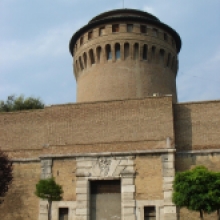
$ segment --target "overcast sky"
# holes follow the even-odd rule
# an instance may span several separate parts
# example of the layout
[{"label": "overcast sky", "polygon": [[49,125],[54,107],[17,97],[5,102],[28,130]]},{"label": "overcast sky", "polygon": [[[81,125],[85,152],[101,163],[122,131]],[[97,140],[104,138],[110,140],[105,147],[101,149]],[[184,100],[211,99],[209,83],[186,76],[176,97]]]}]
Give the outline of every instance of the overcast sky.
[{"label": "overcast sky", "polygon": [[[5,100],[11,94],[39,97],[48,105],[52,104],[69,103],[76,101],[76,84],[72,69],[72,58],[68,49],[70,39],[73,33],[88,22],[93,17],[102,12],[115,9],[123,8],[123,0],[20,0],[0,0],[0,100]],[[177,78],[178,98],[180,102],[220,99],[220,0],[124,0],[125,8],[131,8],[143,10],[151,13],[158,17],[161,21],[167,24],[173,28],[179,33],[182,40],[182,48],[179,55],[179,61],[180,65]]]}]

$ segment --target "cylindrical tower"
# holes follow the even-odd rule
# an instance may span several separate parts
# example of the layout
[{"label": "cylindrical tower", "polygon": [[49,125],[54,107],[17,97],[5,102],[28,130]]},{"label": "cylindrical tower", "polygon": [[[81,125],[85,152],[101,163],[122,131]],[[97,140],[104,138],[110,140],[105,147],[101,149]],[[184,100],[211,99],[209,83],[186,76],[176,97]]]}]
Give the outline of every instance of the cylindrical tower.
[{"label": "cylindrical tower", "polygon": [[74,72],[77,82],[77,102],[115,100],[138,98],[159,94],[163,95],[170,94],[173,96],[173,101],[177,102],[176,85],[176,78],[178,67],[178,60],[177,56],[181,47],[181,40],[177,32],[162,22],[154,16],[146,12],[130,9],[120,9],[103,13],[95,17],[73,35],[70,41],[69,47],[70,51],[74,58],[73,62]]}]

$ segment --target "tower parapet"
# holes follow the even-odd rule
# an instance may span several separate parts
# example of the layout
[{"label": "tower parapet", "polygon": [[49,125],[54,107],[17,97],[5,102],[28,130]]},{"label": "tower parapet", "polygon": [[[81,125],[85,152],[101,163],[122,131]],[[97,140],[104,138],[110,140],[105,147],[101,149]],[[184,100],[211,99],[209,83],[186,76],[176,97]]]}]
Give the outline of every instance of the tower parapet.
[{"label": "tower parapet", "polygon": [[165,95],[170,93],[173,97],[173,101],[177,102],[176,85],[176,78],[178,67],[178,59],[177,57],[181,47],[181,40],[177,32],[162,22],[154,16],[146,12],[130,9],[121,9],[103,13],[95,17],[86,25],[77,31],[72,37],[69,47],[70,51],[74,58],[73,62],[74,72],[77,82],[77,102],[114,100],[138,98],[160,94]]}]

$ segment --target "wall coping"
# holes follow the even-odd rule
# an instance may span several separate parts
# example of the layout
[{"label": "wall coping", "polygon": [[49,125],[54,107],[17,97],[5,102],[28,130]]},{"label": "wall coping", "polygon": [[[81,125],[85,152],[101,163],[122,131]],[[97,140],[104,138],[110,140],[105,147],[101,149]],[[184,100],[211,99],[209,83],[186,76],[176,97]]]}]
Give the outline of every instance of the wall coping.
[{"label": "wall coping", "polygon": [[220,153],[220,149],[209,149],[207,150],[196,150],[186,151],[176,152],[177,156],[179,154],[207,154]]}]

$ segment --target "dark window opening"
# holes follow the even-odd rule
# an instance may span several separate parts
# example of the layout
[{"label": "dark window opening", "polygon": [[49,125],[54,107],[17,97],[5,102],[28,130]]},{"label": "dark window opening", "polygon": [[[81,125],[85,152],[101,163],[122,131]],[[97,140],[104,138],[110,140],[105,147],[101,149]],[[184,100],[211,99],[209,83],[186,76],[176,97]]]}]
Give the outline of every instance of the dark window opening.
[{"label": "dark window opening", "polygon": [[81,58],[82,57],[79,57],[79,61],[81,70],[85,69],[84,68]]},{"label": "dark window opening", "polygon": [[99,63],[101,59],[101,47],[98,47],[96,51],[97,53],[97,63]]},{"label": "dark window opening", "polygon": [[120,180],[98,180],[96,181],[90,181],[90,186],[91,194],[95,194],[110,193],[121,193],[121,187]]},{"label": "dark window opening", "polygon": [[99,30],[99,36],[101,36],[105,34],[105,27],[100,27]]},{"label": "dark window opening", "polygon": [[91,32],[88,32],[88,40],[92,39],[93,35],[93,31],[89,31]]},{"label": "dark window opening", "polygon": [[154,28],[153,31],[153,35],[154,37],[158,37],[158,30]]},{"label": "dark window opening", "polygon": [[113,24],[112,27],[112,32],[119,32],[119,24]]},{"label": "dark window opening", "polygon": [[164,64],[164,58],[165,52],[162,48],[160,51],[160,63]]},{"label": "dark window opening", "polygon": [[144,220],[156,220],[156,211],[155,206],[148,206],[144,207]]},{"label": "dark window opening", "polygon": [[136,43],[135,42],[134,49],[134,58],[136,61],[139,57],[139,45]]},{"label": "dark window opening", "polygon": [[154,45],[152,48],[152,58],[150,59],[154,60],[155,58],[156,51],[156,47]]},{"label": "dark window opening", "polygon": [[84,40],[82,36],[80,39],[80,45],[84,44],[83,43],[83,39]]},{"label": "dark window opening", "polygon": [[127,24],[127,32],[132,32],[133,30],[133,24]]},{"label": "dark window opening", "polygon": [[106,56],[107,60],[111,60],[112,58],[111,48],[110,45],[107,45],[106,48],[106,54],[107,58]]},{"label": "dark window opening", "polygon": [[130,50],[129,52],[130,48],[129,50],[129,44],[127,43],[125,43],[124,48],[124,59],[127,59],[129,56],[129,54]]},{"label": "dark window opening", "polygon": [[147,29],[146,25],[141,25],[140,28],[141,33],[147,33]]},{"label": "dark window opening", "polygon": [[143,60],[147,60],[147,54],[148,50],[147,45],[144,45],[143,50],[143,57],[142,55]]},{"label": "dark window opening", "polygon": [[59,208],[59,220],[68,220],[68,208]]},{"label": "dark window opening", "polygon": [[84,64],[85,68],[87,68],[87,57],[86,53],[83,54]]},{"label": "dark window opening", "polygon": [[92,48],[89,52],[89,55],[91,64],[94,64],[95,62],[94,54]]},{"label": "dark window opening", "polygon": [[115,46],[115,55],[116,61],[118,58],[119,60],[121,56],[120,51],[120,44],[117,43]]},{"label": "dark window opening", "polygon": [[164,33],[164,40],[167,41],[168,39],[168,37],[166,33]]}]

